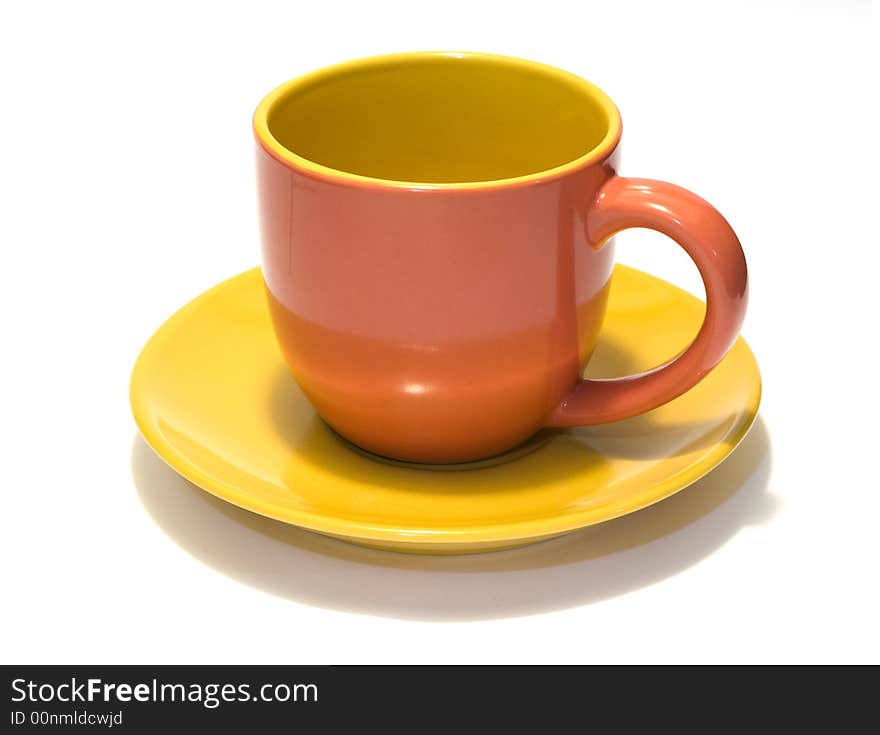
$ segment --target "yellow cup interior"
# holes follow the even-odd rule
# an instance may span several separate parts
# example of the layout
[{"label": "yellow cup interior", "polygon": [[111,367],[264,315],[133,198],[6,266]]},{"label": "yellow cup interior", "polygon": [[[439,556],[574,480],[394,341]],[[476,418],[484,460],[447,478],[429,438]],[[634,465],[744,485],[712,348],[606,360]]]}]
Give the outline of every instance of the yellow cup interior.
[{"label": "yellow cup interior", "polygon": [[310,168],[398,182],[451,183],[484,182],[532,176],[578,162],[606,143],[612,146],[620,125],[615,106],[601,90],[577,76],[542,64],[486,54],[437,53],[397,54],[345,63],[301,77],[279,87],[262,102],[255,115],[255,128],[262,144],[275,154]]}]

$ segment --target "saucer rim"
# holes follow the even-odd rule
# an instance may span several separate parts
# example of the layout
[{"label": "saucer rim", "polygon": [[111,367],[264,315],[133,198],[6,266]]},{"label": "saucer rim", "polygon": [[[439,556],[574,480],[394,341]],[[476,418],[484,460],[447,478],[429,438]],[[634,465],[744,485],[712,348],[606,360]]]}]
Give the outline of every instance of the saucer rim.
[{"label": "saucer rim", "polygon": [[[170,468],[199,488],[244,510],[325,535],[376,542],[391,542],[416,546],[431,544],[463,545],[524,540],[560,535],[615,519],[647,508],[677,493],[701,479],[724,461],[745,438],[757,419],[763,390],[760,370],[752,349],[741,335],[732,349],[741,342],[751,360],[755,375],[750,397],[733,426],[714,446],[691,465],[660,482],[649,485],[645,490],[628,496],[611,510],[606,506],[519,521],[446,528],[401,528],[395,524],[377,524],[293,508],[258,499],[230,484],[201,470],[165,439],[145,398],[144,381],[148,380],[146,363],[153,349],[179,321],[212,297],[244,280],[262,276],[260,267],[254,267],[224,280],[196,296],[166,319],[146,342],[137,357],[129,384],[129,401],[136,425],[147,444]],[[698,298],[663,279],[635,268],[617,263],[615,269],[658,281],[694,300]]]}]

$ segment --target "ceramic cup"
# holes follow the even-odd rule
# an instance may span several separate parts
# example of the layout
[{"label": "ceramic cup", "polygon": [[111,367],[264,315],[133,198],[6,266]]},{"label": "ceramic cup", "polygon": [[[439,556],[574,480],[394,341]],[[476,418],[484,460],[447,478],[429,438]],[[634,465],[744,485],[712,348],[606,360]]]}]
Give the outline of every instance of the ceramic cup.
[{"label": "ceramic cup", "polygon": [[[318,413],[341,435],[372,453],[412,462],[449,463],[481,459],[514,448],[540,429],[611,422],[649,411],[690,389],[720,361],[737,337],[747,302],[747,268],[738,239],[724,218],[706,201],[675,185],[615,174],[621,123],[617,108],[600,89],[573,74],[532,62],[486,54],[437,52],[396,54],[345,63],[299,77],[275,89],[259,104],[255,116],[264,277],[275,333],[289,368]],[[666,234],[684,248],[700,269],[707,295],[706,317],[694,341],[673,360],[645,373],[609,380],[582,380],[580,376],[598,340],[613,268],[613,234],[630,227],[647,227]]]}]

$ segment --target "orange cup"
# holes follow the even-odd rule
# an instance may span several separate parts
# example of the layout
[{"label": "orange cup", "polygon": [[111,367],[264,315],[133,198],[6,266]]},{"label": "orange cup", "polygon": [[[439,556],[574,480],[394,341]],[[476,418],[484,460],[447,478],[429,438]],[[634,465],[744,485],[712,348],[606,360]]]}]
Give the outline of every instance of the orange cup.
[{"label": "orange cup", "polygon": [[[442,463],[480,459],[512,449],[543,427],[587,425],[619,420],[648,411],[689,390],[718,363],[736,339],[747,305],[747,268],[738,239],[724,218],[706,201],[672,184],[617,176],[615,162],[621,131],[620,113],[603,91],[577,76],[537,63],[487,54],[438,52],[398,54],[348,62],[302,76],[275,89],[260,104],[254,114],[265,284],[274,327],[284,357],[301,388],[323,418],[348,440],[373,453],[403,460]],[[666,234],[685,248],[700,270],[707,294],[706,318],[693,343],[673,360],[645,373],[612,380],[581,380],[582,371],[594,350],[604,315],[613,265],[613,234],[630,227],[647,227]]]}]

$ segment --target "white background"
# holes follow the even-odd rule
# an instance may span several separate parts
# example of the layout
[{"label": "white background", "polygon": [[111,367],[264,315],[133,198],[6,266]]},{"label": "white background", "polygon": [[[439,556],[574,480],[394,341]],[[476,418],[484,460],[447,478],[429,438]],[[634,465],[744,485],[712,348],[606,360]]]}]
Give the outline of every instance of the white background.
[{"label": "white background", "polygon": [[[320,2],[183,3],[10,2],[0,9],[0,298],[2,309],[2,620],[0,646],[4,662],[657,662],[878,661],[878,361],[878,238],[872,34],[867,2],[683,3],[669,2]],[[484,50],[532,58],[574,71],[601,85],[619,104],[625,129],[621,174],[673,180],[717,204],[739,232],[750,262],[752,297],[744,332],[761,364],[766,388],[759,423],[744,445],[712,475],[681,494],[639,514],[530,549],[480,557],[429,559],[367,551],[219,509],[219,504],[176,477],[138,439],[126,398],[130,369],[141,345],[171,312],[211,285],[259,261],[250,114],[263,93],[291,76],[340,60],[383,52],[422,49]],[[703,294],[696,271],[678,247],[653,233],[629,233],[619,238],[619,258]]]}]

